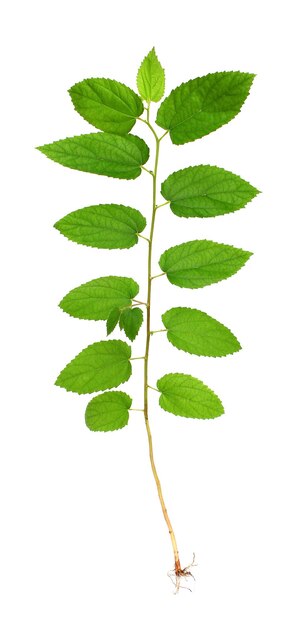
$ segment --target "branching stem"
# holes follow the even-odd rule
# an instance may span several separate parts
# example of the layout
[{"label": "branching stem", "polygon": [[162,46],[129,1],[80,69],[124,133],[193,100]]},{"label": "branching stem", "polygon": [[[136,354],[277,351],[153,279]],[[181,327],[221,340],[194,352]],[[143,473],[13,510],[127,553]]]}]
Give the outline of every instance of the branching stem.
[{"label": "branching stem", "polygon": [[153,276],[152,277],[151,275],[150,280],[153,280],[154,279],[162,276],[165,275],[165,272],[163,272],[157,275]]},{"label": "branching stem", "polygon": [[163,203],[156,206],[156,209],[158,209],[171,203],[169,202],[171,201],[167,201]]},{"label": "branching stem", "polygon": [[149,452],[151,467],[155,481],[162,510],[163,515],[166,523],[172,544],[175,564],[175,572],[181,572],[178,548],[174,532],[166,507],[159,478],[154,459],[152,436],[149,420],[148,405],[148,375],[149,355],[151,332],[150,326],[151,306],[151,301],[152,275],[152,250],[155,222],[157,207],[156,199],[157,193],[157,177],[159,157],[160,141],[156,132],[150,123],[150,105],[148,105],[147,118],[145,122],[152,132],[155,138],[156,145],[154,169],[152,173],[153,180],[152,197],[152,213],[148,251],[148,270],[147,309],[146,332],[146,342],[144,366],[144,414],[148,440]]},{"label": "branching stem", "polygon": [[148,238],[144,236],[139,233],[137,233],[138,237],[139,237],[145,240],[149,243],[149,239]]},{"label": "branching stem", "polygon": [[159,392],[158,389],[148,384],[147,387],[157,392]]},{"label": "branching stem", "polygon": [[147,302],[143,302],[135,299],[133,299],[133,303],[135,303],[131,306],[134,307],[132,306],[142,305],[147,306]]}]

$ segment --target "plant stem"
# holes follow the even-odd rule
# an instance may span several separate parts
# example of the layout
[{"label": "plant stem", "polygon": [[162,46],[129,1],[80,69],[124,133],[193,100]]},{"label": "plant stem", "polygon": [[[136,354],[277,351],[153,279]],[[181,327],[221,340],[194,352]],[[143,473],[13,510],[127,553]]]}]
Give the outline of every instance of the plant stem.
[{"label": "plant stem", "polygon": [[156,206],[157,209],[167,205],[170,204],[170,201],[167,201],[161,204]]},{"label": "plant stem", "polygon": [[148,411],[148,372],[149,354],[151,333],[150,326],[151,305],[152,269],[152,249],[154,233],[155,220],[157,208],[156,202],[157,190],[157,176],[159,157],[160,140],[150,123],[149,119],[150,111],[150,106],[148,105],[147,118],[146,122],[155,137],[156,147],[154,169],[152,175],[153,179],[152,202],[152,213],[148,251],[148,277],[147,282],[148,286],[147,295],[147,309],[146,332],[146,342],[144,366],[144,414],[148,440],[149,452],[151,467],[155,481],[162,510],[163,515],[166,522],[172,545],[175,563],[175,572],[181,571],[178,548],[174,532],[166,507],[159,478],[154,460],[152,436],[150,427]]},{"label": "plant stem", "polygon": [[153,277],[152,275],[150,279],[152,280],[154,279],[162,276],[165,275],[165,272],[159,274],[154,276]]},{"label": "plant stem", "polygon": [[146,385],[149,386],[147,387],[157,392],[159,392],[158,389],[150,385]]}]

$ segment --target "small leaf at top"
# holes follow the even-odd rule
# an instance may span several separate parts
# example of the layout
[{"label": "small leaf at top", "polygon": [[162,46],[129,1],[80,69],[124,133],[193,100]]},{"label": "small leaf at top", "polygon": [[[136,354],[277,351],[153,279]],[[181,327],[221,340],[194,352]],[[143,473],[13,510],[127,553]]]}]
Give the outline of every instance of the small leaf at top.
[{"label": "small leaf at top", "polygon": [[164,410],[179,416],[194,418],[207,419],[218,417],[224,413],[223,405],[217,395],[201,381],[189,375],[178,373],[172,373],[165,375],[157,381],[157,387],[161,394],[159,401],[160,405]]},{"label": "small leaf at top", "polygon": [[136,338],[143,321],[143,311],[138,307],[131,308],[133,309],[127,308],[121,312],[120,321],[120,328],[124,330],[127,337],[132,341]]},{"label": "small leaf at top", "polygon": [[80,244],[103,249],[130,248],[138,242],[138,233],[142,232],[146,225],[146,221],[142,214],[136,209],[126,206],[114,204],[101,204],[87,207],[71,212],[53,225],[62,234],[70,240]]},{"label": "small leaf at top", "polygon": [[177,307],[169,310],[162,315],[162,320],[164,325],[167,330],[167,338],[175,347],[191,354],[195,354],[200,356],[221,357],[239,351],[241,348],[239,341],[227,327],[205,313],[196,309],[181,307]]},{"label": "small leaf at top", "polygon": [[137,119],[143,112],[143,104],[139,96],[131,89],[125,85],[115,80],[103,78],[90,78],[77,83],[70,88],[69,91],[75,109],[84,119],[97,128],[103,131],[122,135],[128,133],[133,127]]},{"label": "small leaf at top", "polygon": [[122,428],[128,424],[129,416],[129,410],[133,401],[126,393],[118,391],[109,391],[95,397],[88,403],[85,414],[85,419],[87,427],[92,431],[100,431],[104,432],[117,430]]},{"label": "small leaf at top", "polygon": [[246,262],[251,257],[252,253],[226,244],[222,244],[207,240],[195,240],[172,247],[165,251],[160,258],[159,264],[163,272],[165,272],[169,281],[173,284],[181,287],[194,288],[198,288],[218,282],[231,276],[237,272]]},{"label": "small leaf at top", "polygon": [[66,366],[59,375],[55,383],[56,385],[64,388],[68,391],[75,392],[79,394],[96,392],[116,387],[125,382],[130,378],[132,370],[130,361],[131,353],[131,348],[127,343],[119,340],[109,340],[93,343],[84,349],[71,361]]},{"label": "small leaf at top", "polygon": [[107,319],[106,325],[107,331],[107,336],[111,334],[115,328],[119,320],[121,312],[119,308],[114,308],[110,313]]},{"label": "small leaf at top", "polygon": [[131,278],[115,276],[107,276],[95,279],[81,285],[71,290],[61,301],[59,305],[63,311],[76,318],[91,320],[107,320],[112,309],[131,306],[133,298],[138,294],[139,288],[138,284]]},{"label": "small leaf at top", "polygon": [[186,168],[173,173],[162,183],[161,190],[162,195],[166,200],[170,201],[170,207],[174,214],[181,217],[212,217],[232,212],[242,208],[260,192],[237,175],[216,166],[204,165],[199,165]]},{"label": "small leaf at top", "polygon": [[234,118],[239,112],[248,95],[255,75],[236,71],[213,73],[194,79],[182,84],[172,91],[168,97],[161,104],[157,114],[156,123],[165,130],[169,130],[171,139],[174,144],[183,144],[202,137],[214,131]]},{"label": "small leaf at top", "polygon": [[37,148],[50,159],[62,165],[76,170],[123,179],[136,179],[141,173],[141,166],[145,164],[149,157],[149,149],[144,140],[134,135],[121,136],[102,132],[103,133],[92,133],[59,140],[52,143]]},{"label": "small leaf at top", "polygon": [[147,103],[154,102],[158,102],[163,96],[165,89],[165,73],[158,59],[154,47],[143,60],[137,74],[137,82],[138,90],[141,96]]}]

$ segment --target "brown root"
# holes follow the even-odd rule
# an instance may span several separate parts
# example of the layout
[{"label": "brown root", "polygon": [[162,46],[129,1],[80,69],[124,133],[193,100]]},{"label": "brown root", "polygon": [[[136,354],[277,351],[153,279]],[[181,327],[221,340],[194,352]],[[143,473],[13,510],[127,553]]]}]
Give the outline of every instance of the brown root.
[{"label": "brown root", "polygon": [[195,555],[193,552],[193,557],[192,562],[188,565],[182,569],[179,558],[176,560],[174,569],[167,573],[175,587],[174,594],[178,593],[179,589],[182,588],[188,589],[191,593],[192,590],[187,586],[181,584],[182,579],[188,579],[190,576],[194,581],[195,579],[189,568],[196,566],[195,559]]}]

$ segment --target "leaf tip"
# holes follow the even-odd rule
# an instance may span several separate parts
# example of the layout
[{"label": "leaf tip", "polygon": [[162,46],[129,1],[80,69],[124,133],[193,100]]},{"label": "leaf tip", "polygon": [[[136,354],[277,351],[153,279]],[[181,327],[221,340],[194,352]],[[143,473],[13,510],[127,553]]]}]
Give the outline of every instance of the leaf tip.
[{"label": "leaf tip", "polygon": [[53,224],[53,228],[54,228],[60,232],[61,232],[60,227],[60,220],[59,220]]},{"label": "leaf tip", "polygon": [[61,379],[61,372],[57,377],[54,383],[55,386],[62,388],[67,388],[62,384]]}]

